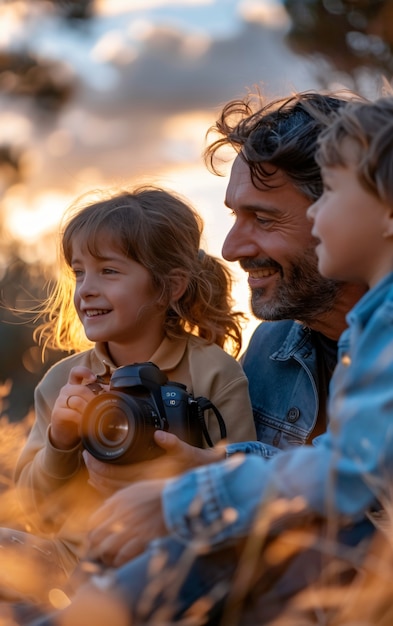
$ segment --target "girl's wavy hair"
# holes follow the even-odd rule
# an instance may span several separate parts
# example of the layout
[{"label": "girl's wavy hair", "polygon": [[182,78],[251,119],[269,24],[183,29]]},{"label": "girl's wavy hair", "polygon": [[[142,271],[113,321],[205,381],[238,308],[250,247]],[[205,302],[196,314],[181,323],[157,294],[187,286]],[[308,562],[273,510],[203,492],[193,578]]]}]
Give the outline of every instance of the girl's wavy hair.
[{"label": "girl's wavy hair", "polygon": [[323,186],[319,165],[314,161],[318,137],[329,121],[331,114],[339,109],[349,101],[361,97],[348,91],[343,91],[342,95],[307,92],[299,93],[267,103],[259,92],[249,94],[242,99],[232,101],[224,106],[217,121],[207,131],[206,139],[217,137],[204,150],[204,158],[208,169],[217,175],[221,175],[219,153],[223,147],[230,147],[245,160],[250,169],[252,182],[256,188],[272,188],[273,183],[268,180],[276,172],[265,167],[267,163],[283,171],[292,183],[311,200],[315,200],[322,194]]},{"label": "girl's wavy hair", "polygon": [[[244,313],[233,311],[232,286],[232,274],[223,262],[200,249],[203,226],[203,219],[189,204],[176,194],[155,186],[142,186],[135,189],[102,195],[99,191],[99,198],[93,201],[85,195],[65,213],[61,230],[60,259],[60,274],[37,316],[45,320],[35,331],[37,341],[45,346],[68,351],[79,351],[92,346],[86,338],[73,303],[75,280],[71,267],[74,237],[82,237],[91,255],[100,258],[100,243],[103,235],[110,238],[114,247],[127,257],[139,263],[149,270],[153,284],[157,287],[166,310],[164,329],[169,338],[180,338],[185,331],[198,335],[210,343],[215,343],[237,357],[241,349],[242,322],[246,319]],[[171,282],[170,275],[172,270],[180,271],[187,277],[187,286],[185,292],[177,302],[171,302]]]},{"label": "girl's wavy hair", "polygon": [[355,166],[358,180],[365,189],[386,202],[393,204],[393,95],[381,97],[373,102],[363,103],[352,103],[338,114],[333,116],[330,125],[320,134],[316,159],[320,166],[346,166],[350,164],[348,153],[343,147],[343,143],[349,140],[354,149],[350,154],[351,161]]}]

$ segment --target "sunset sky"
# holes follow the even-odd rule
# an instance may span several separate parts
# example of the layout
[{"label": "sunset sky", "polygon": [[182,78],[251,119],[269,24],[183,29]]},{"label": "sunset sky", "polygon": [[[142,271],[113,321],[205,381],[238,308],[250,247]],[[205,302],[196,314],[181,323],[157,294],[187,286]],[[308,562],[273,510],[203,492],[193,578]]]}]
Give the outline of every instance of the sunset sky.
[{"label": "sunset sky", "polygon": [[[51,11],[39,12],[39,3],[22,4],[16,3],[0,7],[0,46],[4,50],[19,46],[46,60],[62,61],[60,79],[76,81],[77,89],[73,97],[59,113],[49,120],[24,100],[0,97],[0,120],[3,142],[9,135],[15,143],[28,148],[23,182],[11,186],[5,191],[2,204],[9,235],[24,241],[24,254],[27,261],[41,259],[52,264],[55,258],[54,232],[65,208],[79,195],[93,188],[117,186],[139,181],[160,183],[187,196],[205,218],[206,250],[219,256],[223,240],[233,221],[223,203],[227,179],[215,177],[206,170],[201,158],[207,128],[214,122],[222,104],[259,86],[268,97],[286,95],[294,91],[318,88],[319,64],[294,55],[283,41],[290,22],[279,0],[96,0],[94,19],[84,27],[70,29]],[[233,265],[238,280],[235,297],[239,307],[248,311],[248,290],[244,274]]]}]

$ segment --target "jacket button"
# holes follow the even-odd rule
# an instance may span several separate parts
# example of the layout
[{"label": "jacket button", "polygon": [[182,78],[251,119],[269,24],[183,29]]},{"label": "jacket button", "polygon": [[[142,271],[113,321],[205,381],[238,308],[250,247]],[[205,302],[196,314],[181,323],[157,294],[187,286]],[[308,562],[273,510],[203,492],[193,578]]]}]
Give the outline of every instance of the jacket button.
[{"label": "jacket button", "polygon": [[288,421],[293,423],[297,421],[300,415],[300,411],[297,407],[293,407],[289,409],[287,413],[287,419]]}]

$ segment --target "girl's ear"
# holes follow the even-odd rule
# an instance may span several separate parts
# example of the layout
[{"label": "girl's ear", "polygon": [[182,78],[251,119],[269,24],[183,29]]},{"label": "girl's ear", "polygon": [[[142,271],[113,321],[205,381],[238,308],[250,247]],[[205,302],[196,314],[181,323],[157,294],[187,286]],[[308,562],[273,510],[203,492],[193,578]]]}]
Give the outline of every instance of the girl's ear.
[{"label": "girl's ear", "polygon": [[171,301],[176,302],[182,297],[186,290],[189,282],[189,277],[187,272],[179,268],[171,270],[169,274],[170,284]]}]

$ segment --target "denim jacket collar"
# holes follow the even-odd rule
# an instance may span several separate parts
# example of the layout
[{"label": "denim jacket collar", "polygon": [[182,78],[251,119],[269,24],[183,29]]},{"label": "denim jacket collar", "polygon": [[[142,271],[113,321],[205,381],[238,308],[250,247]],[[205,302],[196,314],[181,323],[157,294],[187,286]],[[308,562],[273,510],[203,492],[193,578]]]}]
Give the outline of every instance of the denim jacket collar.
[{"label": "denim jacket collar", "polygon": [[347,316],[347,320],[349,325],[361,326],[364,327],[370,318],[384,301],[385,301],[387,293],[393,288],[393,271],[379,281],[373,288],[366,292],[364,296],[359,300]]},{"label": "denim jacket collar", "polygon": [[299,322],[294,322],[280,348],[271,354],[270,359],[284,361],[290,359],[295,353],[299,353],[299,356],[305,357],[309,356],[311,347],[309,341],[310,343],[311,329]]}]

